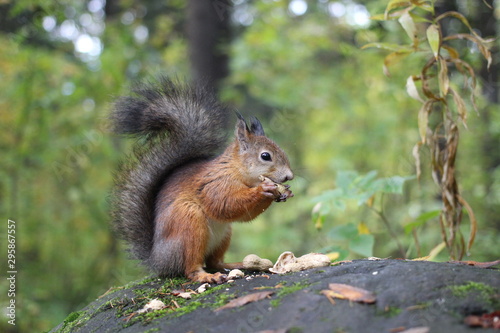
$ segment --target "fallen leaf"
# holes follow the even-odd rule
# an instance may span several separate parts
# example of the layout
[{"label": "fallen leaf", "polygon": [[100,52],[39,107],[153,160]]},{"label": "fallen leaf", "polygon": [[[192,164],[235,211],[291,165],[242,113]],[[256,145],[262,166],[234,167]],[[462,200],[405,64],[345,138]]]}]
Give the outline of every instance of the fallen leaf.
[{"label": "fallen leaf", "polygon": [[428,333],[430,331],[429,327],[414,327],[416,328],[412,328],[402,331],[399,332],[401,333]]},{"label": "fallen leaf", "polygon": [[424,257],[420,257],[412,259],[407,259],[407,261],[429,261],[427,260],[431,257],[429,256],[422,256]]},{"label": "fallen leaf", "polygon": [[154,299],[149,302],[141,309],[136,312],[137,313],[141,313],[158,310],[164,309],[166,306],[163,302],[157,299]]},{"label": "fallen leaf", "polygon": [[482,316],[474,315],[470,315],[466,317],[464,321],[466,325],[470,326],[471,327],[476,327],[489,328],[500,329],[500,311],[496,311],[491,313],[480,315]]},{"label": "fallen leaf", "polygon": [[500,260],[495,260],[497,261],[486,262],[466,261],[450,261],[450,263],[460,264],[478,267],[481,268],[489,268],[495,266],[500,265]]},{"label": "fallen leaf", "polygon": [[376,299],[373,293],[361,288],[359,288],[344,284],[330,283],[329,285],[329,289],[320,291],[322,295],[323,293],[330,301],[333,305],[335,303],[333,298],[346,299],[352,301],[370,304],[375,303]]},{"label": "fallen leaf", "polygon": [[196,289],[196,293],[200,294],[206,291],[210,286],[208,283],[205,283],[201,285]]},{"label": "fallen leaf", "polygon": [[173,292],[172,290],[172,295],[178,297],[180,297],[185,299],[189,299],[193,296],[191,295],[196,293],[194,291],[190,291],[186,292],[187,291],[174,290]]},{"label": "fallen leaf", "polygon": [[239,307],[252,302],[255,302],[270,296],[270,295],[274,294],[274,291],[261,291],[263,292],[259,292],[250,294],[231,300],[230,302],[223,306],[216,309],[215,312],[222,311],[220,310],[231,308]]}]

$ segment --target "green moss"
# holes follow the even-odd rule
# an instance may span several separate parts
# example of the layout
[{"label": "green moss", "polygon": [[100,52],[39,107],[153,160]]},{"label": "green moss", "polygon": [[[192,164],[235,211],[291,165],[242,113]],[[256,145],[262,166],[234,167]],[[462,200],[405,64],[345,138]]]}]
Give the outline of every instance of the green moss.
[{"label": "green moss", "polygon": [[280,283],[284,286],[276,293],[276,298],[270,301],[270,305],[273,307],[276,307],[280,305],[282,298],[286,296],[287,295],[294,293],[307,287],[311,286],[311,285],[307,280],[303,282],[297,282],[290,286],[286,286],[286,283]]},{"label": "green moss", "polygon": [[463,298],[473,294],[488,305],[494,308],[500,307],[500,300],[494,295],[498,294],[498,290],[491,286],[486,284],[472,281],[468,281],[467,283],[460,285],[452,286],[448,287],[452,293],[456,297]]},{"label": "green moss", "polygon": [[466,284],[454,286],[450,286],[449,288],[452,292],[454,296],[460,297],[464,297],[468,294],[472,292],[477,292],[483,295],[483,296],[487,296],[495,293],[495,289],[492,287],[483,283],[473,282],[475,281],[470,281],[466,283]]},{"label": "green moss", "polygon": [[73,312],[71,313],[64,319],[62,328],[58,331],[62,333],[71,332],[75,329],[75,328],[83,326],[90,318],[90,317],[87,312],[88,311],[76,311],[78,312]]},{"label": "green moss", "polygon": [[148,330],[143,333],[149,333],[156,332],[160,331],[160,328],[152,328]]},{"label": "green moss", "polygon": [[347,331],[343,328],[336,328],[334,332],[335,333],[347,333]]},{"label": "green moss", "polygon": [[70,323],[74,321],[81,316],[81,312],[76,311],[78,312],[74,312],[70,313],[64,321],[65,325],[66,324]]},{"label": "green moss", "polygon": [[[193,294],[191,299],[186,299],[174,296],[171,294],[174,290],[190,288],[184,284],[189,280],[181,278],[166,279],[160,288],[152,288],[151,283],[146,281],[146,285],[142,286],[140,282],[133,285],[140,288],[131,289],[136,296],[132,299],[126,298],[119,301],[117,307],[116,316],[119,318],[129,318],[127,322],[123,325],[127,327],[138,323],[147,324],[156,319],[161,318],[166,316],[177,317],[187,314],[201,307],[208,307],[213,308],[221,306],[226,303],[234,295],[225,294],[221,294],[216,297],[214,301],[208,301],[208,296],[231,286],[227,284],[224,284],[212,287],[201,294]],[[164,302],[167,307],[164,309],[137,314],[137,311],[141,309],[151,300],[156,298]]]},{"label": "green moss", "polygon": [[217,308],[222,306],[228,303],[230,300],[235,298],[235,294],[221,294],[217,295],[214,302],[213,302],[211,307],[213,308]]},{"label": "green moss", "polygon": [[387,318],[391,318],[396,316],[400,314],[402,310],[401,308],[390,306],[386,306],[382,311],[378,310],[377,310],[376,314]]}]

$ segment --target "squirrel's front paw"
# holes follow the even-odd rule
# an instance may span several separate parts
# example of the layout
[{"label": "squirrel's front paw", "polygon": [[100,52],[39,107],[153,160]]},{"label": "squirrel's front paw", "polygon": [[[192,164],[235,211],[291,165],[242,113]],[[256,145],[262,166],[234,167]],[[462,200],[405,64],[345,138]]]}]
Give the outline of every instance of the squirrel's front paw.
[{"label": "squirrel's front paw", "polygon": [[282,202],[286,201],[286,199],[294,196],[293,192],[289,189],[290,187],[291,186],[287,185],[278,184],[278,191],[280,192],[280,196],[274,200],[277,202]]},{"label": "squirrel's front paw", "polygon": [[275,199],[280,197],[281,194],[278,189],[278,185],[268,178],[262,176],[260,186],[263,195],[267,197]]},{"label": "squirrel's front paw", "polygon": [[272,198],[277,202],[286,201],[287,198],[295,196],[290,189],[289,190],[290,186],[277,183],[268,178],[264,176],[260,176],[260,180],[263,182],[260,185],[263,191],[263,195]]}]

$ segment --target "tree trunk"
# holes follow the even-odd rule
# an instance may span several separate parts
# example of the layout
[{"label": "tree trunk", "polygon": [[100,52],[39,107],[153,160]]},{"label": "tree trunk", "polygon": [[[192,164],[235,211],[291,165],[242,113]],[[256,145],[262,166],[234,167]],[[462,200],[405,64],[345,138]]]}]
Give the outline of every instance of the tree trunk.
[{"label": "tree trunk", "polygon": [[227,76],[229,71],[228,66],[228,45],[230,41],[230,25],[231,1],[227,0],[189,0],[187,7],[187,18],[186,29],[188,38],[189,52],[189,58],[191,63],[192,73],[192,78],[195,82],[201,80],[210,83],[217,89],[221,80]]}]

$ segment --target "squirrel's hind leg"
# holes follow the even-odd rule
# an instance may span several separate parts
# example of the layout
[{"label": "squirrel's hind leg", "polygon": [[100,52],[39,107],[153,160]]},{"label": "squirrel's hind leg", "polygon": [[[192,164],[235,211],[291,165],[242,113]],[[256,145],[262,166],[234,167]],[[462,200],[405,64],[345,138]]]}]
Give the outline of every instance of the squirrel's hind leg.
[{"label": "squirrel's hind leg", "polygon": [[197,206],[188,206],[187,210],[183,211],[181,209],[177,210],[179,218],[184,217],[184,221],[180,221],[174,218],[173,220],[177,220],[177,225],[182,226],[179,231],[184,235],[180,237],[184,240],[185,276],[194,282],[207,283],[215,283],[219,284],[227,281],[227,276],[219,272],[212,274],[208,273],[202,268],[205,261],[207,248],[209,244],[209,231],[203,211],[197,209]]},{"label": "squirrel's hind leg", "polygon": [[229,230],[219,245],[206,259],[207,269],[212,269],[216,270],[221,271],[225,269],[242,269],[244,265],[240,262],[232,263],[224,263],[224,253],[228,250],[230,243],[231,235],[231,231]]}]

